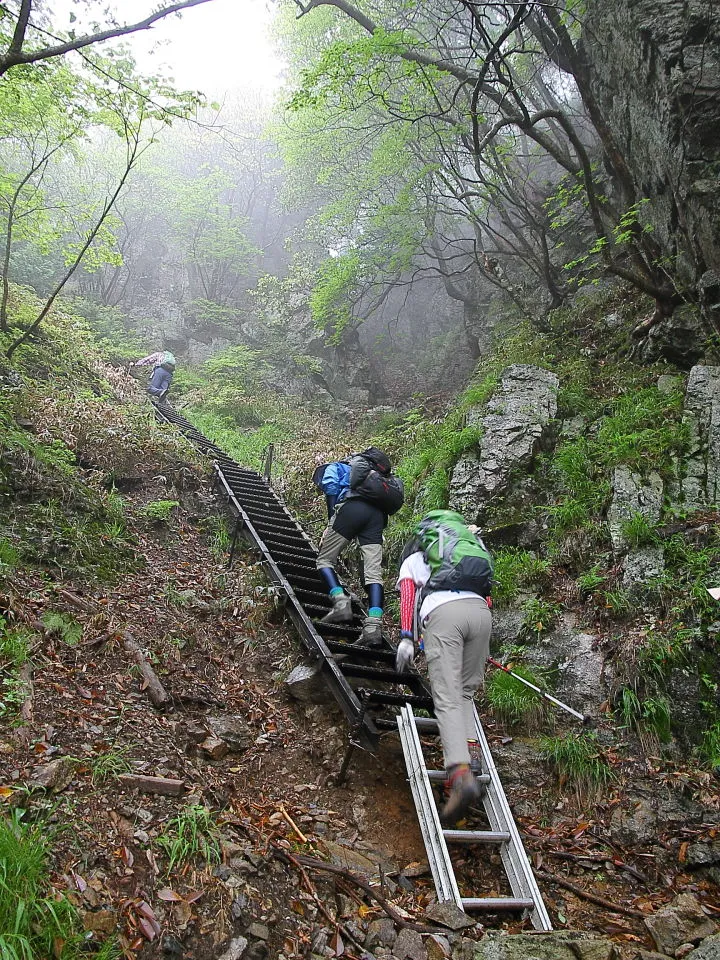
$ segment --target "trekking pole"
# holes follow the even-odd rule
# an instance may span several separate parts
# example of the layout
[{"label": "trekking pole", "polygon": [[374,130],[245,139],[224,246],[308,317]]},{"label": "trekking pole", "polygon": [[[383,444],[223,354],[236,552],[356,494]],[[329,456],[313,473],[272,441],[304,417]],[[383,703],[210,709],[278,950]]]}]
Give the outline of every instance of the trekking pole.
[{"label": "trekking pole", "polygon": [[531,689],[539,695],[567,712],[571,714],[584,723],[589,719],[586,716],[578,712],[553,696],[544,692],[538,687],[532,683],[511,670],[506,666],[497,661],[492,658],[488,657],[488,662],[507,673],[520,682]]}]

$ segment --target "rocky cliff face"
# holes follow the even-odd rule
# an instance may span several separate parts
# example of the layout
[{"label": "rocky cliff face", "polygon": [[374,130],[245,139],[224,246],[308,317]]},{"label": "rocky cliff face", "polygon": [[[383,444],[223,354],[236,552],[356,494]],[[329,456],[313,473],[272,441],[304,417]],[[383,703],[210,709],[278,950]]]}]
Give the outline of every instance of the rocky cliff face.
[{"label": "rocky cliff face", "polygon": [[595,90],[631,170],[639,198],[650,199],[652,222],[663,251],[671,258],[673,274],[697,297],[716,329],[720,329],[720,86],[720,16],[713,0],[666,0],[661,5],[654,0],[591,0],[582,37]]}]

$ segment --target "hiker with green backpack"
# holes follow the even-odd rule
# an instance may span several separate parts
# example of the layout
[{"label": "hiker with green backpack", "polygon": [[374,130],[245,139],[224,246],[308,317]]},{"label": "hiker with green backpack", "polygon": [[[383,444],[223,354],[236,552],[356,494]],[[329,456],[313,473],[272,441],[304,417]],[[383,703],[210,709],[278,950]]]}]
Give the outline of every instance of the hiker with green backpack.
[{"label": "hiker with green backpack", "polygon": [[445,826],[452,826],[481,795],[476,776],[480,771],[480,748],[476,739],[474,697],[483,680],[491,630],[490,596],[492,584],[492,560],[475,527],[468,527],[459,513],[447,510],[437,510],[429,513],[417,526],[405,548],[397,582],[400,598],[401,639],[396,656],[396,669],[401,673],[409,668],[415,656],[415,637],[421,635],[448,777],[449,797],[441,813],[441,820]]}]

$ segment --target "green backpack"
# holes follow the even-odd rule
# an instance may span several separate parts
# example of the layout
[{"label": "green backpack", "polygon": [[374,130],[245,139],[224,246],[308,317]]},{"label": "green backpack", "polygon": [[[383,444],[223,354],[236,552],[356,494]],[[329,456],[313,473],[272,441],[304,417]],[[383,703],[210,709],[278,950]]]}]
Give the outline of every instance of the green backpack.
[{"label": "green backpack", "polygon": [[481,539],[470,531],[459,513],[448,510],[436,510],[428,513],[415,529],[415,536],[431,571],[431,576],[423,591],[452,590],[473,592],[485,598],[491,595],[493,572],[493,565],[491,556]]}]

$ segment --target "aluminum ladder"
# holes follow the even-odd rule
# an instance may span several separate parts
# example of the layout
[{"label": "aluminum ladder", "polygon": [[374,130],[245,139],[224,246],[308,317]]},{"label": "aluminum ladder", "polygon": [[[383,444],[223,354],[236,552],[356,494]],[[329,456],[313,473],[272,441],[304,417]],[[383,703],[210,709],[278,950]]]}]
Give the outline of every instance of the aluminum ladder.
[{"label": "aluminum ladder", "polygon": [[[430,782],[445,781],[445,770],[427,770],[418,730],[438,734],[437,720],[415,717],[411,704],[405,704],[397,716],[397,723],[410,785],[439,903],[448,900],[465,912],[485,912],[489,913],[520,912],[529,917],[534,928],[539,931],[552,931],[552,926],[501,783],[476,711],[475,715],[476,733],[482,756],[482,773],[478,778],[483,792],[482,801],[491,830],[447,830],[442,827]],[[448,850],[448,844],[499,844],[502,863],[512,891],[513,897],[464,897],[460,894]]]}]

